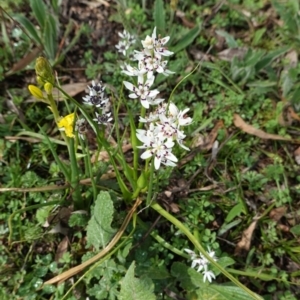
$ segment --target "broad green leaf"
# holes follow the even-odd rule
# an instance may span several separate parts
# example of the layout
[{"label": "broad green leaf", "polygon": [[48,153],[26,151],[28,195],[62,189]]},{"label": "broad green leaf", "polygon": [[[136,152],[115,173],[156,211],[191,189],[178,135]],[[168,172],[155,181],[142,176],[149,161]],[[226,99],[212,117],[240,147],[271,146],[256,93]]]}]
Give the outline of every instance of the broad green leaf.
[{"label": "broad green leaf", "polygon": [[238,48],[239,46],[238,44],[232,35],[231,35],[225,31],[221,30],[217,30],[216,32],[219,36],[224,37],[229,48]]},{"label": "broad green leaf", "polygon": [[[207,281],[203,283],[203,275],[197,272],[193,269],[189,267],[188,273],[190,276],[191,280],[195,287],[199,287],[197,288],[196,293],[198,297],[197,299],[200,300],[212,299],[217,300],[249,300],[249,293],[238,287],[230,283],[228,284],[220,284],[216,285]],[[231,264],[232,262],[230,258],[226,258],[223,264]],[[258,295],[256,299],[260,299]]]},{"label": "broad green leaf", "polygon": [[161,32],[164,34],[166,30],[165,29],[165,14],[164,5],[162,0],[157,0],[155,1],[154,12],[154,22],[157,29],[157,32]]},{"label": "broad green leaf", "polygon": [[[217,262],[218,262],[218,264],[222,266],[225,269],[229,266],[233,265],[235,262],[232,258],[228,257],[223,257],[219,258]],[[213,266],[211,266],[211,270],[213,271],[216,276],[220,274],[220,271],[216,268]]]},{"label": "broad green leaf", "polygon": [[281,83],[282,89],[282,96],[285,97],[286,97],[291,90],[294,85],[294,79],[288,74],[290,73],[285,70],[284,70],[281,75],[282,85]]},{"label": "broad green leaf", "polygon": [[46,17],[47,15],[46,7],[43,1],[39,0],[30,0],[30,6],[32,10],[34,15],[38,22],[42,30],[44,30]]},{"label": "broad green leaf", "polygon": [[165,265],[157,266],[153,266],[155,265],[151,266],[144,271],[146,272],[143,272],[143,276],[146,276],[150,278],[155,280],[159,280],[166,279],[171,277]]},{"label": "broad green leaf", "polygon": [[44,38],[44,40],[45,50],[47,54],[52,61],[55,59],[57,46],[57,22],[55,18],[51,15],[48,15],[48,16],[45,23]]},{"label": "broad green leaf", "polygon": [[191,280],[191,278],[189,274],[188,273],[189,268],[188,266],[184,264],[179,262],[176,262],[172,264],[171,271],[171,275],[177,279],[180,283],[181,287],[187,291],[191,291],[194,290],[195,287]]},{"label": "broad green leaf", "polygon": [[[249,294],[242,290],[241,288],[227,284],[220,284],[218,285],[212,284],[204,286],[203,286],[197,290],[197,292],[198,300],[214,299],[215,300],[249,300]],[[257,294],[257,299],[261,298]]]},{"label": "broad green leaf", "polygon": [[293,92],[291,98],[292,105],[293,103],[295,107],[298,112],[300,109],[299,105],[300,103],[300,87],[297,87]]},{"label": "broad green leaf", "polygon": [[182,39],[180,39],[174,47],[170,50],[176,53],[183,49],[184,49],[190,45],[199,34],[201,29],[201,25],[196,25],[195,27],[188,32],[187,33]]},{"label": "broad green leaf", "polygon": [[30,37],[39,45],[43,45],[43,44],[39,36],[38,32],[32,23],[25,17],[21,15],[16,15],[14,16],[14,20],[15,20],[21,24],[25,29]]},{"label": "broad green leaf", "polygon": [[135,266],[134,261],[129,268],[126,274],[121,283],[121,289],[119,299],[122,300],[155,300],[156,298],[153,292],[154,288],[154,286],[151,280],[145,278],[141,278],[139,279],[134,277],[134,270]]},{"label": "broad green leaf", "polygon": [[111,223],[113,219],[113,214],[114,210],[113,203],[108,192],[101,191],[96,200],[93,215],[88,224],[87,229],[87,247],[93,246],[97,251],[101,247],[105,247],[117,230],[111,228]]}]

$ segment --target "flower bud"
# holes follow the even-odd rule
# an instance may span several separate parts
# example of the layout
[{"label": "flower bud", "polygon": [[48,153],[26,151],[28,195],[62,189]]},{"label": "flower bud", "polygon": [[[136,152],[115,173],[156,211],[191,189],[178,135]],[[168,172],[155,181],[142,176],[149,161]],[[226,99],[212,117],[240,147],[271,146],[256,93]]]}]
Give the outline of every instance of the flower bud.
[{"label": "flower bud", "polygon": [[51,95],[53,90],[53,85],[49,82],[48,82],[44,84],[44,88],[47,94],[47,95]]},{"label": "flower bud", "polygon": [[32,85],[30,85],[29,84],[28,89],[32,96],[33,95],[36,99],[40,100],[43,100],[44,98],[42,90],[37,87],[38,86]]},{"label": "flower bud", "polygon": [[35,68],[36,74],[39,78],[38,81],[41,81],[43,84],[47,82],[54,84],[55,79],[53,73],[52,68],[48,60],[43,57],[39,57],[38,59],[37,57]]},{"label": "flower bud", "polygon": [[145,172],[142,172],[142,173],[138,179],[137,181],[137,185],[139,189],[142,189],[146,187],[147,185],[147,180]]}]

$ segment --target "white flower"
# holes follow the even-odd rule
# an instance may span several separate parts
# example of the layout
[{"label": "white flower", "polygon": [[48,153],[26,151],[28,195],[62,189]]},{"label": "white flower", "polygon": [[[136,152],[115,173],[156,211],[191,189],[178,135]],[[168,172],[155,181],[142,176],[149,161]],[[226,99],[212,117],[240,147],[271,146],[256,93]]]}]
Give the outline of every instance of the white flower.
[{"label": "white flower", "polygon": [[87,132],[87,123],[85,119],[83,118],[79,119],[77,119],[75,125],[75,131],[77,131],[80,138],[83,140],[85,139],[85,136]]},{"label": "white flower", "polygon": [[210,270],[204,270],[203,273],[203,281],[204,283],[207,279],[211,284],[213,278],[214,279],[216,278],[214,273]]},{"label": "white flower", "polygon": [[[212,282],[212,279],[215,279],[215,273],[214,275],[213,271],[209,270],[208,267],[210,263],[203,255],[204,254],[197,255],[194,251],[187,249],[183,249],[191,256],[192,262],[191,267],[196,269],[197,267],[197,272],[202,272],[203,276],[203,279],[204,283],[207,279],[210,282]],[[208,247],[208,254],[215,262],[217,259],[214,251],[211,251]]]},{"label": "white flower", "polygon": [[122,53],[125,57],[126,56],[126,52],[129,48],[130,45],[125,41],[119,41],[117,45],[114,46],[117,48],[118,52]]},{"label": "white flower", "polygon": [[173,52],[167,50],[164,46],[169,40],[170,38],[169,36],[162,38],[157,38],[156,33],[156,26],[153,31],[152,36],[147,36],[145,40],[143,41],[142,42],[143,48],[144,46],[145,53],[150,53],[152,52],[148,50],[154,50],[155,54],[159,56],[169,56],[173,54]]},{"label": "white flower", "polygon": [[151,92],[150,88],[154,81],[154,77],[148,78],[147,78],[146,82],[144,82],[144,78],[140,75],[138,78],[138,83],[137,87],[132,84],[129,82],[125,81],[123,82],[126,88],[133,92],[134,93],[129,94],[129,97],[134,99],[136,98],[140,98],[141,102],[141,103],[144,107],[148,109],[149,107],[149,101],[151,102],[153,97],[154,99],[159,92],[158,90],[152,90]]},{"label": "white flower", "polygon": [[88,95],[82,98],[85,102],[85,104],[92,105],[96,107],[104,108],[107,104],[109,100],[109,99],[105,94],[104,89],[105,91],[105,86],[103,86],[101,81],[97,84],[96,85],[94,79],[92,82],[92,87],[88,86],[89,90],[89,95]]},{"label": "white flower", "polygon": [[141,156],[142,159],[147,159],[154,156],[154,166],[156,170],[160,167],[161,163],[174,166],[174,163],[178,161],[176,157],[171,152],[174,145],[174,142],[170,140],[164,140],[160,132],[157,132],[157,128],[152,126],[151,130],[146,131],[142,130],[137,130],[137,135],[138,139],[144,143],[144,145],[137,147],[143,149],[147,149]]},{"label": "white flower", "polygon": [[175,104],[171,102],[169,105],[169,112],[168,117],[175,123],[179,126],[186,126],[191,124],[192,122],[192,118],[188,117],[184,117],[185,115],[189,110],[189,108],[186,109],[182,111],[179,110]]},{"label": "white flower", "polygon": [[111,113],[106,113],[105,115],[105,113],[101,115],[96,112],[96,118],[92,119],[96,122],[100,125],[102,125],[100,124],[106,125],[112,120],[114,119],[111,117]]},{"label": "white flower", "polygon": [[135,39],[133,35],[129,35],[131,34],[125,30],[124,29],[123,33],[118,32],[118,34],[121,39],[117,45],[115,47],[119,50],[117,51],[121,53],[125,56],[126,55],[126,51],[130,48],[131,45],[135,43]]},{"label": "white flower", "polygon": [[146,70],[141,70],[137,68],[135,68],[127,64],[125,64],[125,69],[122,70],[122,73],[124,73],[129,76],[140,76],[146,73]]}]

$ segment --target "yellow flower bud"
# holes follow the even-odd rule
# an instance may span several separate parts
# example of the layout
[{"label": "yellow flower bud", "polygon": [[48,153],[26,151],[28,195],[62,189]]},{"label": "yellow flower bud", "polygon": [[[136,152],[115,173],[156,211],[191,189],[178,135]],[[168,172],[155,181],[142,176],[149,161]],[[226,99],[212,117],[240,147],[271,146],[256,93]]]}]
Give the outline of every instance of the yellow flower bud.
[{"label": "yellow flower bud", "polygon": [[50,64],[47,59],[43,57],[39,57],[38,59],[37,57],[35,68],[36,74],[42,82],[43,83],[49,82],[53,84],[54,84],[55,80],[53,73],[52,68]]},{"label": "yellow flower bud", "polygon": [[74,113],[71,113],[60,120],[57,124],[60,130],[66,131],[65,132],[68,137],[69,137],[73,138],[74,136],[73,131],[75,115]]},{"label": "yellow flower bud", "polygon": [[29,84],[28,89],[32,96],[33,95],[36,99],[40,100],[43,100],[44,98],[42,90],[37,87],[38,86],[32,85],[30,85]]},{"label": "yellow flower bud", "polygon": [[45,83],[44,88],[47,94],[47,95],[51,95],[53,90],[53,86],[50,82],[46,82],[48,83]]}]

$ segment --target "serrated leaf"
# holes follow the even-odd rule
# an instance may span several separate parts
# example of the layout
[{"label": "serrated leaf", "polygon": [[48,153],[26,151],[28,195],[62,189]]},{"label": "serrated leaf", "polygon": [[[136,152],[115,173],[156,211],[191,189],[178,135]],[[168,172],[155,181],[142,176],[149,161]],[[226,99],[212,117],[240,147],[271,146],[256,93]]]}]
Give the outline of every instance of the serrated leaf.
[{"label": "serrated leaf", "polygon": [[108,192],[101,191],[96,200],[93,215],[88,224],[87,229],[87,247],[94,246],[97,251],[100,247],[104,248],[111,239],[114,234],[115,234],[116,230],[110,227],[113,219],[113,214],[114,210],[113,203]]},{"label": "serrated leaf", "polygon": [[178,43],[170,50],[176,53],[190,45],[199,34],[201,29],[201,25],[197,25],[192,29],[180,40],[179,39]]},{"label": "serrated leaf", "polygon": [[14,16],[14,20],[15,20],[21,24],[25,29],[29,35],[37,44],[42,45],[44,45],[43,44],[38,34],[38,32],[35,28],[33,24],[25,17],[21,15],[16,15]]},{"label": "serrated leaf", "polygon": [[43,1],[39,0],[30,0],[30,6],[32,10],[34,15],[38,22],[42,30],[44,29],[46,16],[47,15],[46,11],[46,7]]},{"label": "serrated leaf", "polygon": [[157,0],[155,1],[154,12],[154,21],[155,25],[157,28],[158,32],[162,32],[165,33],[165,14],[164,5],[162,0]]},{"label": "serrated leaf", "polygon": [[151,280],[150,279],[142,278],[139,279],[134,277],[134,272],[135,264],[133,261],[121,283],[121,289],[119,299],[122,300],[155,300],[156,298],[153,292],[154,288],[154,286]]}]

